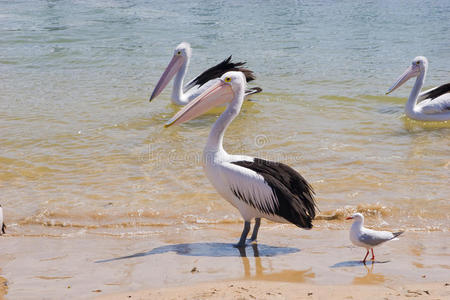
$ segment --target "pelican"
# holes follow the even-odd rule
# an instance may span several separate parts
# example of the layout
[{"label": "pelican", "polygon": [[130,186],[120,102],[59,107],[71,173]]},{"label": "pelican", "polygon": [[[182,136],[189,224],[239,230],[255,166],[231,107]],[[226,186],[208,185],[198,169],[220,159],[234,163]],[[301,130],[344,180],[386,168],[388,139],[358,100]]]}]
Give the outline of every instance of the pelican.
[{"label": "pelican", "polygon": [[239,210],[244,222],[244,227],[239,241],[235,246],[239,248],[245,247],[246,239],[250,229],[250,221],[255,218],[255,223],[250,241],[256,241],[261,219],[265,218],[272,221],[286,223],[292,223],[304,229],[310,229],[316,212],[316,204],[314,200],[314,192],[311,186],[300,174],[290,167],[284,164],[242,155],[230,155],[224,149],[222,144],[225,131],[232,121],[239,113],[244,100],[246,81],[244,73],[233,71],[226,73],[212,86],[197,97],[177,113],[166,123],[166,127],[188,121],[201,115],[213,107],[226,104],[227,107],[214,124],[210,132],[203,154],[203,167],[208,178],[219,194]]},{"label": "pelican", "polygon": [[[240,71],[244,73],[248,82],[254,80],[255,78],[252,71],[241,67],[246,63],[244,62],[239,62],[235,63],[231,62],[231,56],[215,66],[208,69],[189,82],[186,86],[183,85],[190,59],[192,51],[189,43],[182,42],[175,48],[173,57],[166,68],[153,91],[149,101],[151,101],[159,95],[175,75],[175,77],[171,100],[174,104],[183,106],[187,104],[213,84],[225,73],[229,71]],[[252,94],[258,93],[262,91],[260,87],[257,87],[246,90],[246,97]]]},{"label": "pelican", "polygon": [[446,121],[450,120],[450,83],[439,86],[420,93],[420,91],[424,83],[428,67],[428,61],[426,57],[418,56],[412,61],[412,65],[401,75],[392,87],[388,90],[386,94],[389,94],[399,87],[412,77],[417,77],[416,81],[411,92],[405,107],[405,113],[410,118],[422,121]]}]

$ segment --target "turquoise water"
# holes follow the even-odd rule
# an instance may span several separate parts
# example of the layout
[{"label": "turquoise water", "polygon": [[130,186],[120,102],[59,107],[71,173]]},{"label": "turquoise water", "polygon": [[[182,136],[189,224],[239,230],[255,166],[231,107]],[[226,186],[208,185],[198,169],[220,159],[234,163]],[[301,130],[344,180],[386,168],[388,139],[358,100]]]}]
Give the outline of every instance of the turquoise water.
[{"label": "turquoise water", "polygon": [[[215,193],[205,177],[197,159],[217,112],[178,127],[164,130],[162,124],[179,109],[169,103],[169,89],[153,102],[148,104],[149,95],[170,59],[174,47],[183,40],[192,44],[193,52],[188,79],[233,53],[234,60],[245,61],[258,77],[254,84],[263,88],[264,92],[245,105],[241,115],[230,128],[225,138],[226,148],[232,153],[242,153],[285,161],[300,171],[315,187],[322,212],[334,213],[359,207],[392,224],[444,230],[448,227],[449,166],[450,126],[446,124],[424,124],[405,119],[403,107],[412,85],[412,81],[390,96],[383,95],[416,55],[428,56],[430,66],[425,87],[450,81],[450,1],[442,1],[101,1],[0,1],[0,198],[12,232],[30,232],[29,225],[66,225],[76,227],[126,226],[226,221],[239,222],[239,214]],[[418,224],[420,218],[435,218],[430,225]]]}]

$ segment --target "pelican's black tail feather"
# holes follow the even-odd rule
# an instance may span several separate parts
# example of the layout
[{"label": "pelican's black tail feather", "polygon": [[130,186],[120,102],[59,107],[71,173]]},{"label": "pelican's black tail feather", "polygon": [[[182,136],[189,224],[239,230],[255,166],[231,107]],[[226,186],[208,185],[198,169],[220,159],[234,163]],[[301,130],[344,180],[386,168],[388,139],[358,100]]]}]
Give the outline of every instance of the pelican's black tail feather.
[{"label": "pelican's black tail feather", "polygon": [[248,69],[242,67],[247,62],[238,62],[234,63],[230,61],[232,57],[231,54],[229,57],[220,63],[208,69],[202,73],[190,82],[187,86],[193,86],[197,85],[201,86],[212,79],[219,78],[224,74],[230,71],[238,71],[243,72],[246,78],[247,82],[249,82],[255,79],[255,77],[252,71]]}]

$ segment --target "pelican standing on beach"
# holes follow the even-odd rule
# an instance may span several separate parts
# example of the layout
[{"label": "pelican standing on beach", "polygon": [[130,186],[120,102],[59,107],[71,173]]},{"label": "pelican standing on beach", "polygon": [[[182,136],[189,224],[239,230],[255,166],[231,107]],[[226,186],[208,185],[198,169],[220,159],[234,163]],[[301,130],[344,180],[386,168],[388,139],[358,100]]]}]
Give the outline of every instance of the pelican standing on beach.
[{"label": "pelican standing on beach", "polygon": [[309,184],[300,174],[290,167],[284,164],[241,155],[230,155],[222,148],[223,136],[228,126],[239,113],[244,100],[246,81],[243,72],[227,72],[212,86],[187,105],[166,123],[166,127],[188,121],[199,116],[215,106],[227,104],[227,108],[214,124],[209,135],[203,154],[204,169],[208,178],[219,194],[239,210],[244,220],[244,228],[239,241],[235,246],[240,248],[246,246],[246,238],[250,230],[250,221],[255,218],[255,224],[251,237],[251,241],[256,241],[261,218],[265,218],[275,222],[292,223],[304,229],[310,229],[316,213],[316,206],[313,189]]},{"label": "pelican standing on beach", "polygon": [[386,94],[389,94],[399,87],[412,77],[417,77],[416,81],[411,92],[405,107],[405,112],[407,116],[413,119],[423,121],[446,121],[450,120],[450,83],[439,86],[420,93],[424,83],[428,68],[428,60],[422,56],[418,56],[412,61],[412,65],[400,76],[394,85],[390,88]]},{"label": "pelican standing on beach", "polygon": [[388,231],[379,231],[368,229],[364,227],[364,216],[360,213],[356,213],[349,217],[345,218],[348,220],[353,219],[354,221],[351,227],[350,232],[350,239],[353,244],[360,247],[366,248],[367,252],[362,262],[365,263],[366,259],[369,254],[369,249],[371,249],[372,255],[371,261],[375,260],[373,248],[380,245],[385,242],[395,239],[404,232],[402,231],[393,233]]},{"label": "pelican standing on beach", "polygon": [[[182,42],[175,48],[173,56],[169,64],[156,85],[150,98],[150,102],[159,95],[164,89],[174,76],[175,76],[171,99],[173,104],[180,105],[185,105],[187,104],[216,82],[223,74],[229,71],[240,71],[245,74],[247,82],[251,81],[255,79],[253,72],[247,69],[242,67],[246,62],[239,62],[235,63],[231,62],[231,56],[215,66],[212,67],[202,73],[184,86],[184,81],[187,70],[189,64],[192,51],[189,43]],[[261,92],[262,88],[257,87],[245,90],[245,96]]]}]

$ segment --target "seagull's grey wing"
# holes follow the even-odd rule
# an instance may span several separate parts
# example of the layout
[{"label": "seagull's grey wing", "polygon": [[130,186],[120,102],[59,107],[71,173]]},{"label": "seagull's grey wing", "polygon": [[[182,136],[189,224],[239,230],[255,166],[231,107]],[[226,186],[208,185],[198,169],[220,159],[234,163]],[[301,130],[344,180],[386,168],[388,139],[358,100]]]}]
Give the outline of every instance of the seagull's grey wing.
[{"label": "seagull's grey wing", "polygon": [[391,232],[385,231],[376,231],[370,230],[370,231],[366,229],[367,232],[361,234],[359,238],[360,241],[365,244],[372,246],[376,246],[382,243],[392,239],[395,237]]},{"label": "seagull's grey wing", "polygon": [[370,246],[376,246],[386,241],[386,239],[382,239],[375,236],[370,235],[366,234],[362,234],[359,238],[359,239],[361,242]]}]

